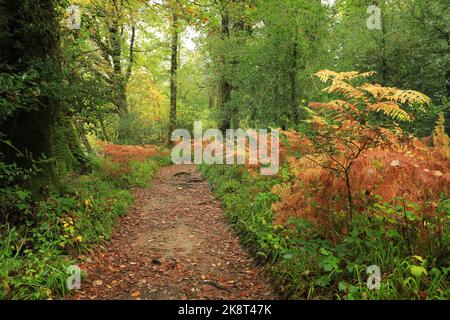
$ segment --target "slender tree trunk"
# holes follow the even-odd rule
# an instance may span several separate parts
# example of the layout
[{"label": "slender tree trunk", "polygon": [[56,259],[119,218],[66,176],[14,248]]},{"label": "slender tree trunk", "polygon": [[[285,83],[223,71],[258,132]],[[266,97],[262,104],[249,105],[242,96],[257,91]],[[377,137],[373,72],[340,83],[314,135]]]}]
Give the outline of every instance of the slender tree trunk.
[{"label": "slender tree trunk", "polygon": [[226,80],[222,78],[220,89],[220,105],[224,118],[222,121],[220,129],[221,129],[221,131],[225,133],[226,129],[232,128],[231,127],[231,120],[233,116],[230,112],[226,110],[227,108],[227,104],[230,102],[231,98],[232,87],[230,83]]},{"label": "slender tree trunk", "polygon": [[212,88],[209,89],[208,98],[208,107],[209,109],[213,109],[215,106],[215,94],[213,92]]},{"label": "slender tree trunk", "polygon": [[178,62],[178,44],[179,40],[178,21],[178,15],[174,11],[172,19],[172,32],[171,55],[170,82],[170,112],[169,125],[168,140],[170,143],[172,132],[176,129],[177,115],[177,84]]},{"label": "slender tree trunk", "polygon": [[116,106],[121,117],[128,113],[128,108],[126,98],[126,87],[125,78],[123,74],[122,61],[121,62],[122,55],[122,51],[121,36],[120,32],[119,27],[118,17],[114,17],[109,30],[110,34],[111,50],[111,58],[113,65],[113,90],[114,90],[113,94],[115,97],[114,102]]},{"label": "slender tree trunk", "polygon": [[122,51],[121,34],[119,26],[119,13],[116,14],[112,21],[109,31],[110,35],[109,36],[111,46],[110,51],[111,60],[113,65],[112,82],[112,90],[113,102],[117,109],[119,117],[119,126],[117,136],[118,141],[123,141],[126,137],[126,125],[125,121],[128,114],[128,109],[126,91],[126,82],[122,66]]},{"label": "slender tree trunk", "polygon": [[[227,78],[228,68],[227,63],[223,55],[220,57],[221,71],[220,81],[219,88],[220,94],[219,103],[219,107],[223,116],[222,121],[220,125],[220,129],[224,134],[231,126],[231,119],[232,115],[227,110],[227,106],[231,99],[232,86],[229,82]],[[229,16],[227,12],[223,12],[221,18],[221,40],[228,40],[230,37],[229,20]]]}]

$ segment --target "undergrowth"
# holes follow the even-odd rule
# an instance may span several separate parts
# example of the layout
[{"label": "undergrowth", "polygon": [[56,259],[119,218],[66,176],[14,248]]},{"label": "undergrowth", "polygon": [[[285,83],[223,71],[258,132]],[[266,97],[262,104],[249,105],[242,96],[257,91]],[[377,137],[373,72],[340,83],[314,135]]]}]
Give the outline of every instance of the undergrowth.
[{"label": "undergrowth", "polygon": [[[252,250],[266,266],[269,274],[285,297],[292,299],[449,299],[448,278],[449,267],[448,254],[448,232],[445,232],[444,247],[436,248],[433,254],[420,256],[412,253],[400,227],[396,228],[389,225],[381,218],[371,218],[370,213],[356,215],[345,233],[335,235],[334,242],[325,236],[330,230],[301,218],[291,218],[286,225],[277,225],[273,222],[274,216],[271,207],[280,198],[271,192],[273,186],[280,182],[280,178],[273,178],[250,174],[244,167],[234,166],[210,166],[202,165],[200,170],[211,185],[240,237],[242,243]],[[367,285],[368,277],[367,268],[373,264],[381,268],[381,288],[370,290]],[[449,200],[443,200],[438,209],[443,215],[449,212]],[[385,203],[385,210],[396,210]],[[378,210],[369,206],[368,211]]]}]

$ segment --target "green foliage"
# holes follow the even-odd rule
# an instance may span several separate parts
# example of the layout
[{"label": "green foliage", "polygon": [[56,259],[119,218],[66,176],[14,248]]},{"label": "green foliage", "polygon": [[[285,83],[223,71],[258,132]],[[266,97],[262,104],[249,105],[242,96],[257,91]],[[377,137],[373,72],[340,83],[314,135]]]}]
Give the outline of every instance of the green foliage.
[{"label": "green foliage", "polygon": [[0,274],[2,281],[0,292],[1,299],[43,299],[61,296],[68,293],[66,286],[67,275],[65,271],[69,265],[76,262],[72,254],[86,250],[89,246],[102,239],[107,239],[111,233],[115,221],[118,216],[125,213],[132,201],[132,196],[128,191],[118,190],[113,185],[100,179],[95,173],[89,176],[69,177],[65,183],[66,189],[60,194],[52,194],[44,200],[36,203],[30,203],[25,196],[20,203],[20,194],[16,200],[16,207],[21,210],[22,223],[15,226],[8,224],[3,225],[0,231],[2,240],[0,242],[1,253]]},{"label": "green foliage", "polygon": [[[208,38],[212,59],[211,72],[213,76],[212,83],[216,84],[223,77],[232,85],[231,99],[216,112],[216,117],[219,122],[228,117],[232,118],[234,126],[240,123],[254,127],[273,126],[292,127],[299,123],[300,108],[304,99],[317,96],[317,91],[310,80],[310,75],[325,66],[328,61],[332,61],[333,57],[328,55],[326,43],[327,26],[329,19],[327,8],[316,1],[284,1],[282,6],[277,0],[259,1],[255,6],[247,3],[248,10],[238,9],[233,10],[233,3],[228,4],[230,13],[230,36],[220,35]],[[244,6],[244,1],[235,6]]]},{"label": "green foliage", "polygon": [[41,247],[36,250],[28,249],[24,249],[24,245],[28,242],[19,231],[13,228],[9,229],[2,226],[0,233],[2,237],[0,243],[0,278],[2,279],[0,287],[0,299],[43,299],[50,298],[55,294],[63,295],[66,291],[65,286],[65,280],[67,276],[65,273],[66,268],[72,262],[68,259],[63,257],[59,249],[50,247]]},{"label": "green foliage", "polygon": [[[432,104],[428,106],[426,112],[416,112],[414,115],[414,120],[408,124],[402,123],[400,127],[407,132],[412,134],[420,138],[427,137],[431,136],[435,127],[440,114],[442,113],[448,117],[450,113],[450,102],[446,101],[441,105],[436,105]],[[449,123],[450,121],[446,121],[445,127],[446,132],[450,132]]]},{"label": "green foliage", "polygon": [[[118,117],[110,118],[110,124],[108,129],[113,135],[108,135],[113,138],[110,140],[115,143],[133,145],[140,145],[160,143],[165,141],[167,134],[167,122],[161,121],[148,121],[137,112],[132,112],[119,119]],[[123,137],[119,139],[116,134],[119,131],[123,133]]]},{"label": "green foliage", "polygon": [[332,49],[336,56],[337,70],[376,70],[383,86],[391,86],[407,88],[413,88],[430,96],[436,104],[449,93],[445,83],[447,66],[449,62],[448,43],[448,6],[443,0],[405,1],[400,0],[392,1],[381,0],[376,2],[381,11],[381,29],[372,30],[366,27],[368,6],[374,3],[367,1],[336,1],[336,5],[332,10],[333,15],[338,21],[333,29]]},{"label": "green foliage", "polygon": [[194,124],[195,121],[201,121],[204,130],[217,127],[216,122],[212,118],[211,114],[211,110],[206,108],[202,108],[197,105],[188,105],[182,104],[179,108],[177,124],[178,128],[188,129],[193,134]]}]

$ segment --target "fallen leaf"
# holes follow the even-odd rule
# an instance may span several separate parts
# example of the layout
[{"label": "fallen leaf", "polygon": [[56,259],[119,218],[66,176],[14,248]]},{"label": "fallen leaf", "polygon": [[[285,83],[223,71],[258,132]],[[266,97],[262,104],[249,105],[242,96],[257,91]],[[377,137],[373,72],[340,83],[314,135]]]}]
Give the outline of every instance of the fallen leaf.
[{"label": "fallen leaf", "polygon": [[141,294],[142,293],[138,290],[134,291],[131,293],[131,296],[135,298],[140,296]]},{"label": "fallen leaf", "polygon": [[95,280],[94,283],[94,285],[99,286],[103,285],[103,281],[101,280]]}]

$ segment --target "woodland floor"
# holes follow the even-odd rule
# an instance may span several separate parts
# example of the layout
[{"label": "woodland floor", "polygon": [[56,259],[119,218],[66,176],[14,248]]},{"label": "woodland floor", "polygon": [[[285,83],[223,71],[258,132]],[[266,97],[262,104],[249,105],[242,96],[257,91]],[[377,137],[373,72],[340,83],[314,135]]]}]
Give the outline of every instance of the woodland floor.
[{"label": "woodland floor", "polygon": [[151,188],[135,190],[135,203],[130,213],[126,216],[121,218],[110,241],[101,244],[88,256],[80,256],[84,263],[81,267],[87,273],[87,277],[82,279],[81,290],[68,299],[181,299],[276,299],[277,295],[271,286],[265,281],[262,270],[256,265],[250,255],[240,247],[237,238],[228,225],[220,204],[215,199],[207,183],[203,181],[195,166],[185,165],[173,165],[161,169],[155,178]]}]

